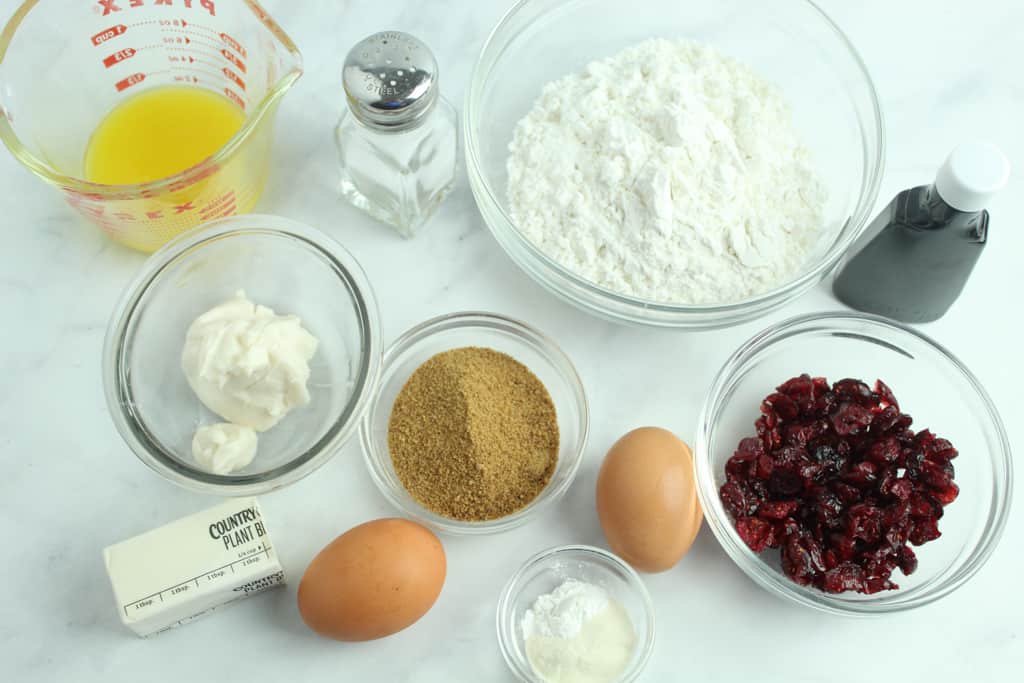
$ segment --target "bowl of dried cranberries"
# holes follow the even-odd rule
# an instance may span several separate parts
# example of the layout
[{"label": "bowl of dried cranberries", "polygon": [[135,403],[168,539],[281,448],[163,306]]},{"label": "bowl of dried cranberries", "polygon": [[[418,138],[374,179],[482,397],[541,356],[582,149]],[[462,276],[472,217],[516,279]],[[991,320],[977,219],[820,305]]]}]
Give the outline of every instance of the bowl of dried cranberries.
[{"label": "bowl of dried cranberries", "polygon": [[703,411],[696,447],[698,491],[709,525],[725,550],[743,571],[768,590],[800,603],[838,614],[865,615],[904,610],[927,604],[955,590],[977,572],[994,549],[1003,531],[1010,506],[1012,469],[1009,442],[997,410],[977,379],[950,352],[919,332],[886,319],[858,314],[828,313],[793,318],[756,335],[729,359],[713,383]]}]

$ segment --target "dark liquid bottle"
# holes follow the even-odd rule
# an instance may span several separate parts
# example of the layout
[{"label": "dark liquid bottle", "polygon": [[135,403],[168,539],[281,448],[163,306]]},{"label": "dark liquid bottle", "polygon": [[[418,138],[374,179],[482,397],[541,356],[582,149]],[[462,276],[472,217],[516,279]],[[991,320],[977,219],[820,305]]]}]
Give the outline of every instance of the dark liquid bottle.
[{"label": "dark liquid bottle", "polygon": [[960,295],[987,242],[989,226],[989,213],[982,206],[1007,182],[1009,165],[1002,153],[990,145],[970,144],[958,147],[940,172],[934,185],[917,187],[901,192],[874,221],[854,245],[834,281],[833,292],[842,302],[855,309],[910,323],[931,322],[942,317]]}]

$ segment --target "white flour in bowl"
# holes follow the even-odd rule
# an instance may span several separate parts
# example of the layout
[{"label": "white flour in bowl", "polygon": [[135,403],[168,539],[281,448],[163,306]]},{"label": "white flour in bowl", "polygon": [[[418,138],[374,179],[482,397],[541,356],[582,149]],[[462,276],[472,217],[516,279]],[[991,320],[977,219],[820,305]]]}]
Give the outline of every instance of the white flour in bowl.
[{"label": "white flour in bowl", "polygon": [[793,127],[790,111],[780,92],[746,66],[697,43],[649,40],[589,66],[583,71],[548,84],[530,113],[518,123],[510,148],[508,193],[513,223],[544,253],[578,275],[608,289],[650,301],[679,304],[712,304],[738,301],[772,289],[797,275],[822,228],[825,191]]}]

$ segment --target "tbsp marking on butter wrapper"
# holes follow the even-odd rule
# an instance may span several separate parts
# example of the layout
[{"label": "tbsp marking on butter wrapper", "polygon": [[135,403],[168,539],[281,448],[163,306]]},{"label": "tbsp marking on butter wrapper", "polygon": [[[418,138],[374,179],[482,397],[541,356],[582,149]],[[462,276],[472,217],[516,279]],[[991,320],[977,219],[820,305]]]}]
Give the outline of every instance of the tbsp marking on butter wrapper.
[{"label": "tbsp marking on butter wrapper", "polygon": [[123,623],[141,636],[148,636],[188,622],[221,606],[283,584],[285,577],[272,544],[257,501],[251,498],[232,500],[104,549],[104,558]]}]

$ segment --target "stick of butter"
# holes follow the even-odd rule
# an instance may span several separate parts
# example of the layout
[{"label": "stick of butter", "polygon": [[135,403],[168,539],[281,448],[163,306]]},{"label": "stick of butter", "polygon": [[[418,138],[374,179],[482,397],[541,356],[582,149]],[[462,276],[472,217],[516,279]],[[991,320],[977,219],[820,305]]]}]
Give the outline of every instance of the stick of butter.
[{"label": "stick of butter", "polygon": [[122,622],[140,636],[149,636],[190,621],[221,606],[283,584],[285,579],[257,502],[254,498],[235,499],[104,549],[104,558]]}]

